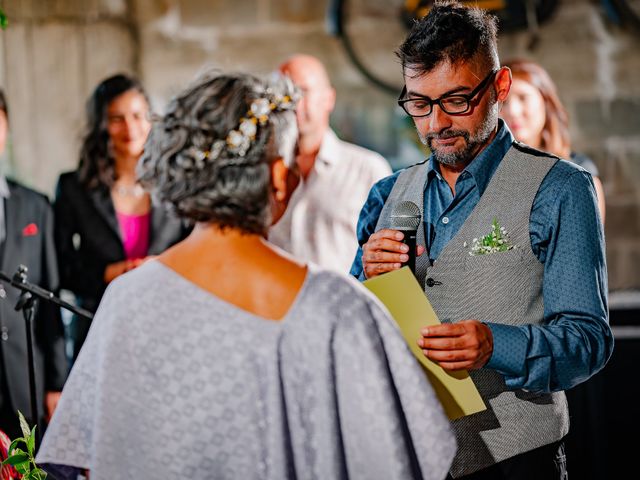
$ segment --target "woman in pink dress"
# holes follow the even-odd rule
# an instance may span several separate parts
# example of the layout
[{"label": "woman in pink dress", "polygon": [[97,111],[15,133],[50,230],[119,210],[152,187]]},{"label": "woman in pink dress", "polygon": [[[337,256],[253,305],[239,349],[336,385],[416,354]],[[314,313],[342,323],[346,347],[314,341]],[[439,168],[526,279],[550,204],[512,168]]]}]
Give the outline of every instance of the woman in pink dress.
[{"label": "woman in pink dress", "polygon": [[[151,256],[157,255],[186,236],[188,231],[183,222],[152,202],[150,195],[136,182],[135,170],[151,128],[149,100],[141,84],[134,78],[120,74],[105,79],[96,87],[87,104],[87,126],[81,149],[79,166],[76,171],[64,173],[60,176],[54,205],[56,217],[55,232],[62,287],[72,292],[81,306],[90,311],[95,311],[108,284],[120,275],[139,266]],[[90,322],[82,318],[75,318],[72,330],[75,358],[86,336]]]}]

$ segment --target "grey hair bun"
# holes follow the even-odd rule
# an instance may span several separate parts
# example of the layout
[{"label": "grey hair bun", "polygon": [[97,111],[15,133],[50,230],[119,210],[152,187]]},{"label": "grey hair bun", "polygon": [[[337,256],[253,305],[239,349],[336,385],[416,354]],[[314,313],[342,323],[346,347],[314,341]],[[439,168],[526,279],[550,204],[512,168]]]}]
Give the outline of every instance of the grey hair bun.
[{"label": "grey hair bun", "polygon": [[[270,224],[271,217],[269,195],[271,186],[270,165],[279,156],[290,166],[294,160],[297,131],[294,111],[276,109],[270,112],[266,124],[258,127],[255,138],[243,156],[233,153],[223,142],[231,131],[238,128],[241,118],[245,117],[253,100],[260,98],[279,98],[287,95],[295,99],[297,95],[292,83],[283,77],[266,81],[247,74],[210,74],[206,75],[170,102],[166,113],[153,127],[137,169],[139,180],[159,201],[170,205],[180,217],[199,222],[211,222],[223,227],[237,228],[247,233],[264,233]],[[212,148],[215,142],[223,148]]]}]

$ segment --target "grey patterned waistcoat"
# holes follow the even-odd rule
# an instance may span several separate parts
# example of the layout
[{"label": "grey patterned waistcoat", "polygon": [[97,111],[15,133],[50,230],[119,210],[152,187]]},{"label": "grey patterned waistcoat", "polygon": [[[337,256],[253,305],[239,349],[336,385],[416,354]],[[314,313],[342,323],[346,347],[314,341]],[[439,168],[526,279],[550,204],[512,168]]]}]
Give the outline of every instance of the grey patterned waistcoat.
[{"label": "grey patterned waistcoat", "polygon": [[[426,254],[416,258],[416,275],[441,321],[448,322],[471,319],[511,325],[541,324],[543,320],[543,297],[542,292],[543,266],[532,253],[529,232],[529,218],[533,201],[542,181],[557,160],[515,142],[501,162],[476,206],[458,232],[448,243],[431,267]],[[453,421],[458,443],[458,451],[450,472],[455,477],[468,474],[516,455],[559,440],[567,434],[569,423],[566,399],[563,391],[547,394],[533,393],[522,390],[507,390],[503,377],[492,369],[480,369],[469,373],[488,407],[485,411]],[[400,174],[380,215],[376,229],[389,228],[391,212],[396,201],[412,200],[424,213],[424,189],[428,170],[424,163],[409,168]],[[474,238],[480,238],[490,233],[494,218],[506,229],[514,249],[499,253],[471,256],[469,252]],[[424,222],[416,235],[418,244],[425,245]]]}]

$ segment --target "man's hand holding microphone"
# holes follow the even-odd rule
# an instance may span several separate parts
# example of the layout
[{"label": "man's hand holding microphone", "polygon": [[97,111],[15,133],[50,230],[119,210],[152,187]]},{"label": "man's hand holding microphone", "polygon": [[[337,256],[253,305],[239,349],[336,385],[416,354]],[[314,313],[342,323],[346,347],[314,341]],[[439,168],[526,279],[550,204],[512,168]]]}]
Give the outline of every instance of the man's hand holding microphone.
[{"label": "man's hand holding microphone", "polygon": [[[421,330],[421,337],[417,342],[426,357],[439,364],[443,369],[453,371],[466,369],[470,370],[482,368],[489,360],[493,351],[493,339],[490,327],[474,318],[453,323],[447,323],[426,327]],[[416,244],[416,232],[422,218],[419,208],[412,202],[399,202],[394,208],[391,215],[391,228],[380,230],[371,235],[363,247],[362,259],[364,275],[369,279],[408,265],[415,275],[415,258],[425,253],[425,247]]]}]

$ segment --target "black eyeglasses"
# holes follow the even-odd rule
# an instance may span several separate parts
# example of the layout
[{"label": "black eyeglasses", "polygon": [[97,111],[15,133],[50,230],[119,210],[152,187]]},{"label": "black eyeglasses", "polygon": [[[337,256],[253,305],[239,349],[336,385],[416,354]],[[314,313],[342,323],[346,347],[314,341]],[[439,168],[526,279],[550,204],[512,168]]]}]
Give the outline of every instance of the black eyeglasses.
[{"label": "black eyeglasses", "polygon": [[493,70],[470,94],[458,94],[446,95],[433,100],[426,96],[421,96],[409,98],[403,98],[407,95],[406,86],[403,89],[398,100],[398,105],[402,107],[405,112],[412,117],[422,117],[430,115],[435,104],[439,105],[444,112],[451,115],[458,115],[466,113],[470,110],[472,101],[484,88],[499,70]]}]

